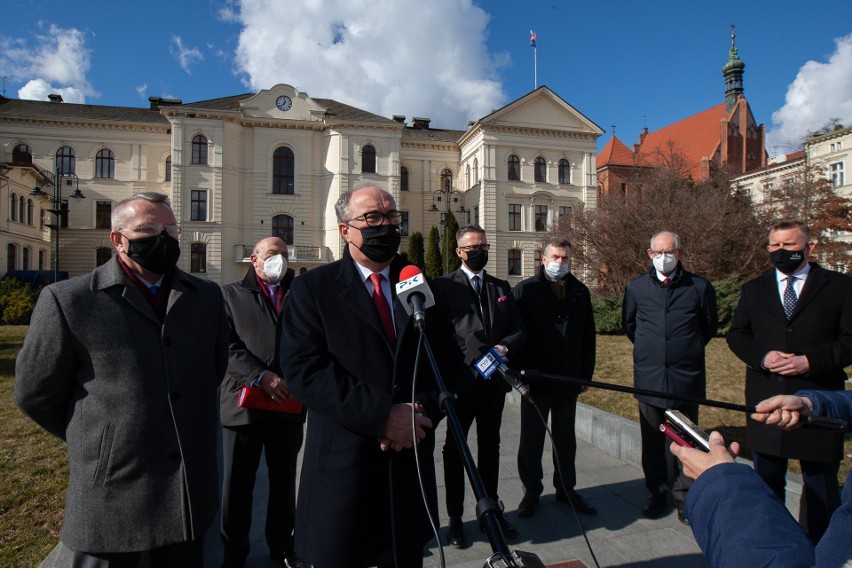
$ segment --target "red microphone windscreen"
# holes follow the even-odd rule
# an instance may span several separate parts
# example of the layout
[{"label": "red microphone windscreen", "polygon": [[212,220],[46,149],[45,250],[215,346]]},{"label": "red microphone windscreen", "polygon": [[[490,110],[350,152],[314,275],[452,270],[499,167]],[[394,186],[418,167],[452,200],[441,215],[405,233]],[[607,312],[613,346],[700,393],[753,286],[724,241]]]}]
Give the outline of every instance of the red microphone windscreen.
[{"label": "red microphone windscreen", "polygon": [[401,282],[413,277],[423,272],[415,265],[411,264],[406,266],[401,270],[399,280]]}]

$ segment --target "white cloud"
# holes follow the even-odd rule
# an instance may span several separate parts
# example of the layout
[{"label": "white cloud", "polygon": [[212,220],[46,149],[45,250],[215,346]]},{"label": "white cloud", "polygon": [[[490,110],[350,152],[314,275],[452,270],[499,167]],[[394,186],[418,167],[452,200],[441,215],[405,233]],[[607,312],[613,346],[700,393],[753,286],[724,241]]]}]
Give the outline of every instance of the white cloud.
[{"label": "white cloud", "polygon": [[146,83],[136,87],[135,89],[137,93],[141,98],[145,98],[147,91],[148,87],[147,83]]},{"label": "white cloud", "polygon": [[314,97],[334,99],[388,117],[394,114],[431,117],[433,126],[464,129],[468,120],[480,118],[505,103],[505,94],[497,75],[498,66],[506,63],[506,54],[490,55],[485,44],[489,15],[470,0],[312,0],[281,3],[264,0],[242,0],[239,4],[222,11],[220,17],[237,21],[243,26],[236,54],[236,66],[247,87],[255,91],[271,87],[278,83],[288,83]]},{"label": "white cloud", "polygon": [[822,127],[835,118],[848,127],[852,122],[852,34],[834,40],[837,47],[825,63],[814,61],[807,61],[800,69],[795,80],[788,87],[785,105],[772,114],[772,121],[775,126],[767,135],[767,148],[771,153],[788,151],[790,146],[796,149],[806,135]]},{"label": "white cloud", "polygon": [[170,53],[178,60],[181,67],[187,74],[191,74],[191,66],[196,63],[204,60],[203,53],[197,48],[184,47],[181,36],[172,36],[172,44],[170,47]]},{"label": "white cloud", "polygon": [[34,100],[48,100],[48,95],[53,94],[58,94],[62,96],[63,102],[70,103],[77,103],[82,104],[86,102],[84,93],[77,89],[72,87],[55,87],[41,79],[34,79],[27,82],[18,92],[19,99]]},{"label": "white cloud", "polygon": [[[27,81],[26,85],[19,90],[18,96],[24,98],[46,100],[48,93],[61,93],[66,102],[85,102],[85,96],[99,96],[89,83],[87,75],[90,69],[91,52],[85,45],[84,33],[74,28],[62,28],[50,23],[46,32],[36,34],[31,42],[21,38],[0,38],[0,68],[4,68],[4,73],[19,81]],[[45,27],[40,23],[40,30]]]}]

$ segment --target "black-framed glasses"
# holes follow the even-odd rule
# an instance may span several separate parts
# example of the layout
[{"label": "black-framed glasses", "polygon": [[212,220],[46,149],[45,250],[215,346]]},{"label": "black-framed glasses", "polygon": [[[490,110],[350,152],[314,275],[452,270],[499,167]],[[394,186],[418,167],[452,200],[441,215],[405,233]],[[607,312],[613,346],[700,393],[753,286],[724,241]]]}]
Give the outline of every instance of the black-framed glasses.
[{"label": "black-framed glasses", "polygon": [[403,216],[403,212],[396,210],[390,210],[385,213],[378,211],[370,211],[360,216],[350,219],[350,221],[361,221],[365,223],[369,226],[378,226],[383,224],[384,219],[387,219],[390,224],[398,225],[401,223]]},{"label": "black-framed glasses", "polygon": [[148,237],[159,235],[161,233],[165,230],[169,235],[176,239],[179,239],[182,231],[180,225],[174,224],[170,225],[144,224],[145,225],[138,226],[134,228],[130,227],[123,227],[117,231],[120,232],[122,229],[129,228],[135,232]]},{"label": "black-framed glasses", "polygon": [[471,252],[477,250],[488,251],[490,248],[490,244],[479,244],[475,245],[471,245],[458,248],[464,252]]}]

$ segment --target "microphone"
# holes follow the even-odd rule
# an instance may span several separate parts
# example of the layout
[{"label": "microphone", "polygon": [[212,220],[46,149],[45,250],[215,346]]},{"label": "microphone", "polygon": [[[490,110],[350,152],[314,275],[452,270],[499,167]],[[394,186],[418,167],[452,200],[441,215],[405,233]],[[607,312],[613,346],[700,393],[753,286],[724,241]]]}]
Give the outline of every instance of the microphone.
[{"label": "microphone", "polygon": [[503,354],[492,346],[484,356],[475,363],[478,372],[487,380],[495,372],[524,398],[532,400],[532,398],[527,387],[518,379],[517,374],[506,366]]},{"label": "microphone", "polygon": [[425,323],[425,309],[435,305],[434,296],[420,269],[414,265],[407,265],[401,270],[399,280],[396,286],[396,293],[407,314],[413,316],[416,328],[422,330]]}]

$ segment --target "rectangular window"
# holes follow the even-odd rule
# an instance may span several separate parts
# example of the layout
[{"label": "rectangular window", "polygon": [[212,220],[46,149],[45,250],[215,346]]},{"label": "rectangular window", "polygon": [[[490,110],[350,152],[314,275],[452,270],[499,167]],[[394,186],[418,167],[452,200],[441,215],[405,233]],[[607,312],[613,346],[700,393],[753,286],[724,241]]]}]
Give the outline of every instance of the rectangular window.
[{"label": "rectangular window", "polygon": [[206,273],[206,244],[202,243],[192,243],[190,247],[190,269],[192,273]]},{"label": "rectangular window", "polygon": [[207,221],[207,190],[191,190],[191,220],[196,221]]},{"label": "rectangular window", "polygon": [[548,205],[534,205],[535,227],[536,232],[543,232],[547,230],[548,222]]},{"label": "rectangular window", "polygon": [[830,165],[830,178],[834,188],[839,187],[845,185],[844,162],[839,162]]},{"label": "rectangular window", "polygon": [[522,272],[521,271],[521,251],[518,249],[510,249],[508,252],[508,275],[513,276],[520,276]]},{"label": "rectangular window", "polygon": [[402,211],[402,218],[400,226],[400,234],[403,238],[409,236],[409,213],[406,211]]},{"label": "rectangular window", "polygon": [[473,224],[479,226],[479,206],[475,206],[473,209]]},{"label": "rectangular window", "polygon": [[96,201],[96,223],[95,228],[102,229],[107,229],[111,227],[111,201]]},{"label": "rectangular window", "polygon": [[521,204],[508,204],[509,212],[509,231],[521,231]]}]

